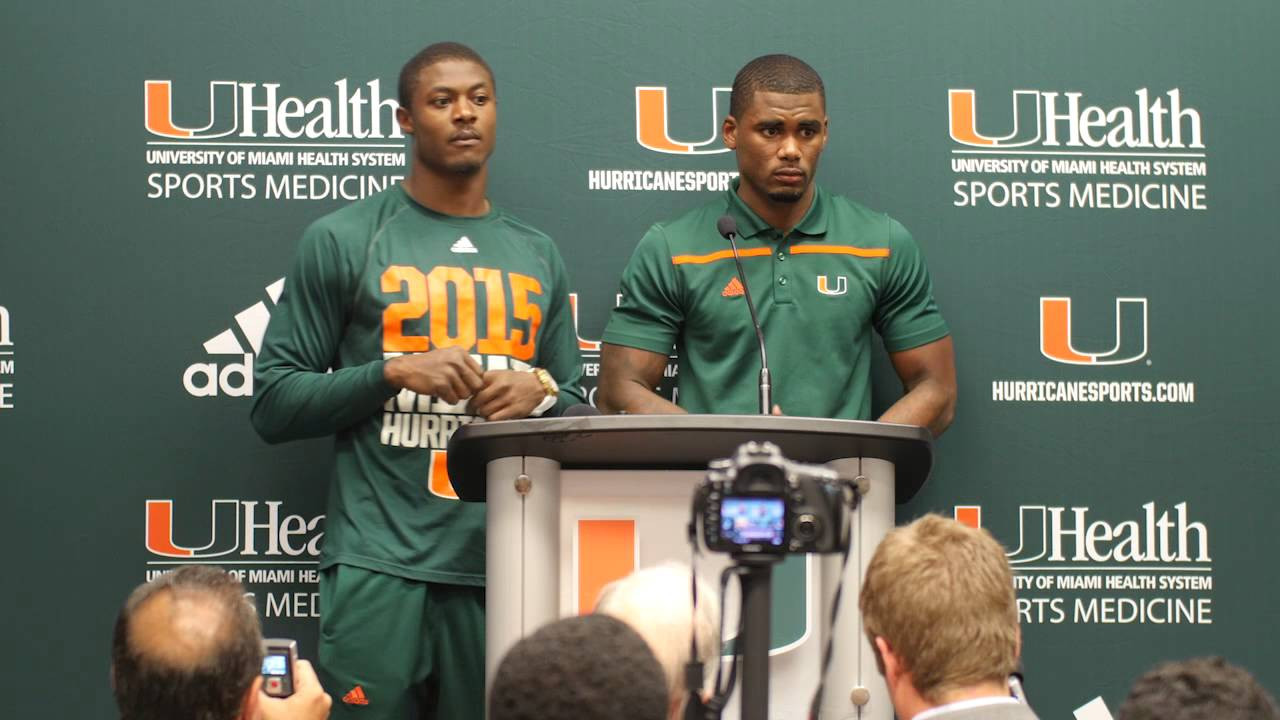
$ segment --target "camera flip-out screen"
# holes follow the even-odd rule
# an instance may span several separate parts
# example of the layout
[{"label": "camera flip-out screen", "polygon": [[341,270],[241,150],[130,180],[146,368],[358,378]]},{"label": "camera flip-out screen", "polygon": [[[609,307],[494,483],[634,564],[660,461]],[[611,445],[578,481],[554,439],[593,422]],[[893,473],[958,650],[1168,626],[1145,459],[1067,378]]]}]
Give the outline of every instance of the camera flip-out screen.
[{"label": "camera flip-out screen", "polygon": [[268,654],[264,657],[262,669],[262,675],[283,676],[288,673],[288,656],[283,654]]},{"label": "camera flip-out screen", "polygon": [[725,496],[721,505],[721,516],[722,520],[721,535],[728,541],[736,545],[763,544],[777,546],[782,545],[785,539],[785,517],[786,511],[783,498],[777,497]]}]

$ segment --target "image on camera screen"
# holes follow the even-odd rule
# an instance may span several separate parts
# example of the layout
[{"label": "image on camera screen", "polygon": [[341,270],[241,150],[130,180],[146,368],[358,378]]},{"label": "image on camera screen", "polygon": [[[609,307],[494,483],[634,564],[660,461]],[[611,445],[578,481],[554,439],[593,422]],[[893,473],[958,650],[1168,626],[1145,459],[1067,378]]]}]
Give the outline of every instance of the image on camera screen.
[{"label": "image on camera screen", "polygon": [[264,657],[262,669],[262,674],[266,675],[283,676],[287,674],[287,656],[276,654],[269,654]]},{"label": "image on camera screen", "polygon": [[783,498],[773,497],[740,497],[728,496],[721,502],[721,536],[736,545],[763,544],[778,546],[784,542],[784,520],[785,510]]}]

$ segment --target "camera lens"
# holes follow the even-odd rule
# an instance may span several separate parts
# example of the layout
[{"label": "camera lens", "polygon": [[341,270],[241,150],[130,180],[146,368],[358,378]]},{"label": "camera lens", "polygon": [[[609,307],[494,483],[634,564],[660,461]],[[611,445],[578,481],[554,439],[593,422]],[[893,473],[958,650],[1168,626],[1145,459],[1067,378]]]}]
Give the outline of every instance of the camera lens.
[{"label": "camera lens", "polygon": [[820,523],[817,517],[810,513],[806,513],[798,516],[794,530],[794,534],[797,539],[803,542],[810,542],[816,539],[819,533],[820,527]]}]

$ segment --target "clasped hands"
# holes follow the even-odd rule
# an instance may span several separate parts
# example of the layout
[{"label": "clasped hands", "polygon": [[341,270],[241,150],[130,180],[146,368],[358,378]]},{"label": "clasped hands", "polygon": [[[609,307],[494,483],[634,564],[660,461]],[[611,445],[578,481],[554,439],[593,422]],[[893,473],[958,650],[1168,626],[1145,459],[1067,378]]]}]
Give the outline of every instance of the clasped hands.
[{"label": "clasped hands", "polygon": [[471,355],[460,347],[448,347],[390,358],[384,365],[384,376],[390,384],[399,389],[407,389],[423,395],[435,396],[448,403],[455,403],[469,399],[467,407],[469,413],[494,421],[527,417],[548,394],[534,373],[525,371],[503,370],[485,371]]}]

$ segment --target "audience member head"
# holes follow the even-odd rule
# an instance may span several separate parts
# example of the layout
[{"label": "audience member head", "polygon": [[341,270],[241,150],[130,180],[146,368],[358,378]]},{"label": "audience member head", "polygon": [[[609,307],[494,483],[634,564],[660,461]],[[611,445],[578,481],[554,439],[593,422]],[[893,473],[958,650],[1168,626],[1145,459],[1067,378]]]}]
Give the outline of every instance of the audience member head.
[{"label": "audience member head", "polygon": [[219,568],[187,566],[156,578],[131,592],[115,623],[112,652],[112,685],[122,720],[231,720],[244,716],[255,704],[262,662],[262,637],[256,613],[239,582]]},{"label": "audience member head", "polygon": [[669,717],[680,717],[689,693],[685,685],[685,666],[694,659],[690,656],[691,637],[696,635],[696,656],[702,661],[704,678],[710,680],[720,655],[719,625],[719,597],[709,583],[698,577],[698,603],[696,616],[693,611],[689,566],[673,562],[639,570],[605,587],[596,605],[596,611],[624,620],[646,640],[666,675],[669,698]]},{"label": "audience member head", "polygon": [[644,639],[623,621],[604,615],[594,614],[563,619],[549,624],[516,643],[501,661],[492,683],[489,702],[489,720],[664,720],[667,706],[667,689],[662,670]]},{"label": "audience member head", "polygon": [[866,572],[859,602],[866,630],[900,716],[912,717],[899,703],[918,711],[958,700],[995,694],[1007,696],[1007,677],[1016,670],[1019,661],[1020,635],[1012,576],[1004,550],[989,533],[937,515],[927,515],[908,525],[892,530],[877,547]]},{"label": "audience member head", "polygon": [[1138,678],[1118,712],[1118,720],[1280,720],[1280,713],[1274,700],[1249,672],[1218,657],[1205,657],[1161,664]]}]

